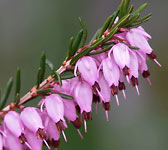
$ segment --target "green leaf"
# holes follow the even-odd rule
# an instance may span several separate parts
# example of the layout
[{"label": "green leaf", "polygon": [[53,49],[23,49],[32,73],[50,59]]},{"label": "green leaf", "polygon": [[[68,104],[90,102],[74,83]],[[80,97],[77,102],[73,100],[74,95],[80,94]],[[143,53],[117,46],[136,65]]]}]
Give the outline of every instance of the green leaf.
[{"label": "green leaf", "polygon": [[[68,70],[66,71],[61,74],[61,78],[62,80],[71,79],[75,77],[74,73],[73,72],[73,71]],[[77,76],[81,75],[79,74],[81,73],[77,73]]]},{"label": "green leaf", "polygon": [[106,42],[112,38],[117,31],[118,29],[117,25],[116,27],[111,30],[111,31],[106,37],[103,41],[104,42]]},{"label": "green leaf", "polygon": [[133,24],[127,27],[132,28],[134,28],[140,26],[141,24],[146,22],[149,21],[150,17],[151,19],[152,14],[150,14],[138,20]]},{"label": "green leaf", "polygon": [[122,0],[120,6],[119,18],[122,18],[124,14],[124,6],[125,0]]},{"label": "green leaf", "polygon": [[16,83],[15,96],[15,104],[18,104],[20,99],[20,95],[21,83],[21,72],[20,68],[17,68],[16,79]]},{"label": "green leaf", "polygon": [[143,23],[147,21],[151,18],[152,14],[150,12],[149,14],[140,19],[134,22],[137,23]]},{"label": "green leaf", "polygon": [[101,50],[94,52],[90,52],[88,55],[90,56],[100,54],[105,52],[109,50],[112,46],[109,46]]},{"label": "green leaf", "polygon": [[65,94],[57,92],[54,92],[54,93],[59,95],[63,98],[65,99],[74,100],[74,98],[72,96]]},{"label": "green leaf", "polygon": [[128,10],[128,14],[131,14],[134,8],[133,4],[132,6],[131,4]]},{"label": "green leaf", "polygon": [[13,83],[13,77],[11,77],[8,81],[7,83],[5,92],[1,100],[1,104],[0,109],[2,109],[5,105],[10,94]]},{"label": "green leaf", "polygon": [[131,17],[129,21],[122,25],[125,27],[126,27],[134,23],[140,16],[140,14],[138,14],[136,15]]},{"label": "green leaf", "polygon": [[73,43],[74,41],[74,37],[71,37],[69,40],[68,48],[66,60],[68,60],[72,55],[73,57],[74,53],[76,53],[76,51],[74,52],[72,48]]},{"label": "green leaf", "polygon": [[123,16],[114,26],[113,28],[118,27],[120,27],[129,19],[130,15],[131,14],[126,14],[128,15]]},{"label": "green leaf", "polygon": [[98,29],[92,38],[89,43],[90,44],[95,40],[96,40],[100,32],[101,28],[99,29]]},{"label": "green leaf", "polygon": [[111,29],[112,25],[113,25],[115,20],[119,13],[119,9],[118,9],[113,13],[111,21],[108,28]]},{"label": "green leaf", "polygon": [[99,36],[98,34],[98,38],[102,37],[103,33],[105,32],[109,25],[112,19],[112,16],[109,16],[106,20],[103,26],[100,31]]},{"label": "green leaf", "polygon": [[80,46],[80,48],[84,46],[86,42],[87,38],[87,29],[82,19],[79,17],[79,21],[81,26],[83,30],[83,36]]},{"label": "green leaf", "polygon": [[41,82],[41,80],[42,74],[41,76],[42,72],[42,68],[40,66],[38,69],[37,77],[36,88],[38,89]]},{"label": "green leaf", "polygon": [[107,43],[103,43],[102,46],[106,47],[107,46],[111,46],[117,43],[115,42],[109,42]]},{"label": "green leaf", "polygon": [[85,55],[90,52],[91,49],[88,47],[86,48],[81,52],[74,57],[72,59],[70,63],[72,65],[74,65],[78,60],[79,59]]},{"label": "green leaf", "polygon": [[124,11],[125,9],[124,14],[128,13],[129,3],[130,5],[130,0],[125,0],[124,7]]},{"label": "green leaf", "polygon": [[50,69],[53,73],[54,71],[54,66],[52,62],[50,60],[46,59],[46,64]]},{"label": "green leaf", "polygon": [[147,3],[145,3],[142,5],[134,12],[133,13],[132,15],[134,16],[140,13],[147,7]]},{"label": "green leaf", "polygon": [[61,77],[58,72],[55,72],[56,76],[60,86],[62,86],[62,81]]},{"label": "green leaf", "polygon": [[53,89],[51,88],[47,88],[49,89],[37,90],[37,94],[43,94],[41,95],[53,92]]},{"label": "green leaf", "polygon": [[72,46],[72,50],[70,54],[70,58],[72,56],[74,56],[78,49],[81,41],[82,39],[83,33],[83,29],[81,29],[78,33],[74,41]]},{"label": "green leaf", "polygon": [[43,81],[45,74],[46,60],[46,56],[44,52],[43,52],[41,56],[40,62],[41,74],[40,73],[41,76],[39,82],[41,83]]}]

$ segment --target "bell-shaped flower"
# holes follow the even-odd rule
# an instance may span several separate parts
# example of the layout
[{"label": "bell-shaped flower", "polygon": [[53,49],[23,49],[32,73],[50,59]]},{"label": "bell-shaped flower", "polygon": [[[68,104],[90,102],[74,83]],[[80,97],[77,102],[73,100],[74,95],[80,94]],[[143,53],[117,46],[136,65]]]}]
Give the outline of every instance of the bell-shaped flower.
[{"label": "bell-shaped flower", "polygon": [[80,108],[81,114],[83,114],[84,120],[84,124],[85,132],[87,132],[87,129],[86,120],[90,120],[92,119],[91,114],[92,107],[91,109],[92,101],[93,97],[92,88],[87,82],[83,81],[82,81],[80,82],[79,82],[74,90],[74,96],[77,103]]},{"label": "bell-shaped flower", "polygon": [[105,102],[103,103],[110,102],[111,96],[110,97],[111,93],[111,92],[108,84],[104,77],[102,72],[100,72],[99,75],[98,83],[100,87],[100,91],[98,91],[98,93],[101,99],[101,101]]},{"label": "bell-shaped flower", "polygon": [[91,112],[91,108],[92,102],[93,97],[92,88],[87,82],[83,81],[81,82],[80,82],[77,84],[75,90],[74,88],[74,93],[75,99],[80,108],[81,112],[82,114],[84,110],[86,112]]},{"label": "bell-shaped flower", "polygon": [[4,118],[4,122],[9,131],[15,136],[17,137],[22,136],[20,135],[24,132],[24,128],[20,118],[20,116],[17,112],[13,111],[11,111],[7,113]]},{"label": "bell-shaped flower", "polygon": [[139,51],[136,51],[138,62],[138,69],[140,73],[144,73],[143,72],[148,70],[148,68],[146,62],[146,54],[143,53]]},{"label": "bell-shaped flower", "polygon": [[118,94],[118,87],[120,75],[120,71],[118,67],[112,58],[107,58],[105,59],[104,59],[102,63],[103,69],[103,74],[109,86],[110,88],[111,86],[111,92],[114,97],[115,94],[116,101],[118,106],[119,104],[119,102],[117,94]]},{"label": "bell-shaped flower", "polygon": [[9,150],[15,150],[13,149],[18,150],[23,150],[23,146],[20,142],[19,138],[18,138],[15,136],[10,132],[6,130],[5,133],[6,136],[4,138],[4,147],[8,149]]},{"label": "bell-shaped flower", "polygon": [[60,121],[60,120],[65,121],[64,118],[64,105],[62,99],[59,95],[55,94],[51,94],[51,95],[46,97],[45,100],[45,107],[49,117],[56,123]]},{"label": "bell-shaped flower", "polygon": [[42,148],[42,142],[43,144],[42,140],[38,139],[37,137],[32,131],[26,130],[26,134],[25,135],[30,146],[32,150],[41,150]]},{"label": "bell-shaped flower", "polygon": [[130,52],[130,59],[131,57],[130,62],[130,66],[129,64],[130,68],[130,79],[133,75],[135,78],[138,78],[138,59],[136,53],[137,52],[131,51]]},{"label": "bell-shaped flower", "polygon": [[131,51],[130,54],[131,59],[130,64],[130,77],[132,85],[133,86],[135,86],[137,91],[138,95],[140,95],[138,85],[138,59],[136,53],[137,52]]},{"label": "bell-shaped flower", "polygon": [[83,56],[85,57],[80,58],[77,63],[76,63],[74,72],[76,76],[77,68],[81,74],[82,78],[92,86],[93,84],[94,86],[95,80],[96,82],[98,77],[97,74],[98,71],[96,63],[92,57],[88,56]]},{"label": "bell-shaped flower", "polygon": [[111,58],[111,52],[113,52],[113,56],[116,63],[121,69],[125,69],[123,68],[127,67],[129,68],[130,59],[129,50],[130,50],[128,46],[122,43],[117,43],[119,44],[114,45],[109,52],[109,58]]},{"label": "bell-shaped flower", "polygon": [[66,118],[70,121],[74,122],[78,116],[77,117],[76,110],[75,106],[74,101],[68,100],[63,99],[64,109],[64,114]]},{"label": "bell-shaped flower", "polygon": [[35,133],[39,130],[37,129],[43,129],[44,127],[40,116],[36,110],[37,109],[32,107],[28,107],[26,108],[22,111],[20,115],[22,120],[22,121],[27,128],[31,131]]},{"label": "bell-shaped flower", "polygon": [[77,130],[81,138],[83,139],[83,137],[79,129],[81,127],[82,123],[82,122],[78,117],[76,113],[76,109],[74,101],[63,99],[64,107],[64,115],[68,120],[72,122],[74,126]]},{"label": "bell-shaped flower", "polygon": [[104,107],[106,114],[106,118],[108,122],[108,112],[110,109],[110,103],[111,95],[111,91],[107,82],[104,77],[102,72],[99,73],[99,78],[98,83],[100,87],[100,92],[99,90],[97,91],[100,98],[103,103],[103,109]]},{"label": "bell-shaped flower", "polygon": [[120,70],[120,75],[118,88],[121,92],[122,91],[124,99],[126,99],[126,95],[125,91],[126,87],[124,81],[124,76],[123,71]]},{"label": "bell-shaped flower", "polygon": [[148,67],[146,63],[146,54],[143,53],[139,51],[136,51],[138,62],[138,69],[140,73],[141,73],[144,78],[146,78],[150,86],[152,84],[149,77],[150,75],[150,71],[149,73]]},{"label": "bell-shaped flower", "polygon": [[0,150],[3,150],[3,138],[1,134],[0,135]]},{"label": "bell-shaped flower", "polygon": [[120,75],[120,72],[118,67],[112,58],[107,58],[103,60],[102,65],[103,69],[103,73],[104,77],[107,82],[109,87],[111,87],[113,85],[118,86],[119,79]]},{"label": "bell-shaped flower", "polygon": [[66,121],[65,123],[64,116],[64,105],[62,99],[59,95],[55,94],[51,94],[51,95],[46,97],[45,100],[45,107],[48,115],[56,124],[59,131],[62,131],[63,137],[64,135],[65,142],[67,142],[67,141],[64,131],[66,127],[67,129]]},{"label": "bell-shaped flower", "polygon": [[128,33],[127,31],[126,38],[127,40],[131,46],[134,46],[140,48],[140,52],[141,51],[147,54],[151,54],[152,53],[152,49],[149,44],[147,40],[149,38],[151,38],[151,36],[145,32],[142,28],[133,28],[135,29],[130,29]]},{"label": "bell-shaped flower", "polygon": [[55,122],[53,122],[49,117],[48,120],[47,124],[45,124],[45,128],[50,139],[52,139],[56,141],[59,141],[60,137],[60,133],[57,128],[55,124]]},{"label": "bell-shaped flower", "polygon": [[53,89],[54,91],[58,91],[62,93],[66,94],[70,93],[71,88],[70,81],[68,80],[62,80],[62,86],[58,85],[60,84],[55,84]]}]

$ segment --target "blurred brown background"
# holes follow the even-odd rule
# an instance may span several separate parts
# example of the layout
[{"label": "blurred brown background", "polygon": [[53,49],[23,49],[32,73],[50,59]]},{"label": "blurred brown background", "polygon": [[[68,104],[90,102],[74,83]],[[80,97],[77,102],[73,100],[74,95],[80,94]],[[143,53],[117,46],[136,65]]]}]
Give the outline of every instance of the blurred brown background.
[{"label": "blurred brown background", "polygon": [[[36,80],[36,71],[39,64],[39,58],[42,51],[44,49],[48,57],[57,67],[60,65],[64,58],[66,53],[68,40],[71,35],[75,35],[80,28],[78,18],[80,16],[85,20],[89,33],[88,39],[91,39],[94,33],[103,23],[107,16],[111,15],[112,13],[117,7],[120,1],[118,0],[68,0],[48,0],[50,1],[42,0],[0,0],[0,89],[4,88],[9,77],[15,75],[15,71],[18,65],[22,70],[22,95],[28,91],[32,87]],[[127,99],[125,102],[121,94],[120,99],[121,106],[117,107],[114,100],[111,102],[112,106],[110,114],[110,122],[105,122],[105,115],[100,106],[98,115],[93,114],[93,121],[88,123],[88,133],[84,135],[84,140],[81,141],[75,129],[70,125],[68,130],[65,131],[67,135],[68,141],[67,145],[62,139],[60,150],[80,149],[95,150],[164,150],[168,149],[168,97],[167,99],[168,82],[167,78],[168,74],[168,47],[167,36],[168,32],[167,28],[168,24],[167,15],[168,0],[132,0],[136,7],[145,2],[149,3],[149,6],[144,13],[151,12],[153,13],[153,17],[148,23],[144,24],[145,29],[151,34],[153,38],[150,42],[155,52],[158,56],[158,59],[163,66],[162,68],[157,67],[155,63],[148,61],[149,66],[151,73],[152,86],[148,85],[146,80],[140,78],[140,90],[141,94],[138,98],[135,89],[128,88],[127,93]],[[13,97],[12,96],[10,100],[11,102]]]}]

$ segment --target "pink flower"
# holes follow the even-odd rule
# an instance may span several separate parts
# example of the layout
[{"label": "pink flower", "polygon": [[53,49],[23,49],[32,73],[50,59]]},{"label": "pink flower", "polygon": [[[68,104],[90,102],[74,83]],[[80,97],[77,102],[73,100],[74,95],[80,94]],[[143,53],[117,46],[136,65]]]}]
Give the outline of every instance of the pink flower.
[{"label": "pink flower", "polygon": [[111,87],[113,85],[118,86],[119,76],[120,78],[120,72],[118,67],[115,63],[111,58],[107,58],[103,60],[102,64],[103,70],[103,74],[107,82],[109,87]]},{"label": "pink flower", "polygon": [[6,129],[5,134],[7,136],[3,137],[5,138],[4,143],[4,147],[8,149],[9,150],[15,150],[13,149],[18,150],[23,150],[23,144],[22,146],[18,138],[12,134],[8,131]]},{"label": "pink flower", "polygon": [[132,85],[132,86],[136,87],[136,88],[138,95],[140,95],[138,87],[138,59],[136,53],[137,52],[131,51],[130,52],[130,57],[131,57],[130,61],[131,59],[130,64],[130,77]]},{"label": "pink flower", "polygon": [[66,94],[70,93],[71,88],[70,81],[68,80],[62,80],[62,86],[58,85],[60,84],[55,84],[53,90],[56,91]]},{"label": "pink flower", "polygon": [[130,59],[129,51],[130,49],[126,45],[122,43],[117,43],[119,44],[114,45],[112,48],[109,52],[109,58],[111,58],[111,52],[113,52],[114,59],[117,65],[122,69],[124,69],[124,67],[129,67]]},{"label": "pink flower", "polygon": [[28,143],[29,143],[32,150],[41,150],[42,148],[42,140],[38,139],[36,135],[32,132],[28,130],[26,132],[26,136]]},{"label": "pink flower", "polygon": [[60,133],[57,128],[55,124],[55,122],[54,122],[49,118],[45,119],[48,120],[46,124],[45,123],[45,128],[50,139],[52,139],[56,141],[59,141],[60,137]]},{"label": "pink flower", "polygon": [[75,90],[74,88],[74,93],[75,99],[81,110],[81,113],[85,112],[83,111],[87,112],[91,112],[92,108],[91,110],[92,101],[93,97],[92,88],[89,84],[84,81],[80,82],[77,84]]},{"label": "pink flower", "polygon": [[74,96],[77,103],[80,108],[81,114],[83,114],[84,120],[85,133],[86,132],[87,132],[86,120],[91,120],[92,118],[91,113],[92,107],[91,109],[92,101],[93,97],[92,88],[87,82],[83,81],[81,82],[79,82],[74,90]]},{"label": "pink flower", "polygon": [[111,92],[114,97],[115,94],[117,105],[119,105],[118,96],[117,97],[118,91],[118,87],[120,75],[120,71],[118,67],[112,58],[108,58],[104,59],[102,63],[103,69],[103,74],[109,86],[110,88],[111,86]]},{"label": "pink flower", "polygon": [[3,150],[3,139],[1,133],[0,136],[0,150]]},{"label": "pink flower", "polygon": [[74,101],[68,100],[63,99],[64,109],[64,114],[66,118],[70,121],[74,122],[78,116],[77,117],[76,110],[75,106]]},{"label": "pink flower", "polygon": [[26,108],[22,111],[20,115],[23,122],[26,127],[30,130],[35,133],[40,129],[43,129],[44,127],[40,116],[36,110],[36,109],[32,107],[28,107]]},{"label": "pink flower", "polygon": [[48,115],[56,124],[59,131],[62,131],[62,133],[66,142],[67,142],[67,141],[64,131],[66,127],[67,129],[66,121],[65,123],[64,116],[64,105],[62,99],[59,95],[55,94],[51,94],[51,95],[46,97],[45,100],[45,107]]},{"label": "pink flower", "polygon": [[142,27],[138,27],[140,28],[134,28],[129,30],[129,32],[127,32],[126,37],[127,40],[131,46],[134,46],[140,48],[141,51],[145,53],[150,54],[152,53],[152,49],[149,44],[147,40],[149,40],[147,39],[152,37],[144,31]]},{"label": "pink flower", "polygon": [[97,72],[97,67],[96,63],[92,57],[88,56],[83,56],[85,57],[80,58],[76,64],[75,66],[75,70],[74,71],[76,76],[77,67],[79,71],[80,72],[83,79],[88,82],[91,86],[94,85],[95,81],[97,81],[97,74],[98,70]]},{"label": "pink flower", "polygon": [[120,76],[118,88],[121,92],[122,91],[124,99],[126,99],[126,96],[125,91],[126,87],[124,81],[124,75],[122,71],[120,69]]},{"label": "pink flower", "polygon": [[110,97],[111,93],[111,92],[108,84],[104,77],[102,72],[99,73],[99,78],[98,83],[100,87],[100,92],[98,89],[98,93],[101,99],[104,103],[106,103],[110,102],[111,96]]},{"label": "pink flower", "polygon": [[64,107],[62,99],[59,95],[55,94],[51,94],[51,95],[46,97],[45,100],[45,107],[48,114],[51,119],[56,123],[60,121],[60,120],[65,121],[64,118]]},{"label": "pink flower", "polygon": [[11,111],[7,113],[4,118],[4,122],[9,131],[18,138],[24,131],[24,128],[20,119],[20,117],[18,113],[14,111]]},{"label": "pink flower", "polygon": [[106,112],[106,118],[108,122],[108,111],[110,110],[110,106],[111,92],[108,84],[104,77],[102,72],[99,73],[99,78],[98,83],[100,87],[100,92],[98,89],[97,91],[99,95],[102,102],[103,102],[103,106]]}]

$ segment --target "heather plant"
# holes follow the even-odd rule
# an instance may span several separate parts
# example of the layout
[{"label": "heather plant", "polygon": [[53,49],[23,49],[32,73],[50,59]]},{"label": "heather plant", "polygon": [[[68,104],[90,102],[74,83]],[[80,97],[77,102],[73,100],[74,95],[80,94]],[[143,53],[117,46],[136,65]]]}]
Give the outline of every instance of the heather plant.
[{"label": "heather plant", "polygon": [[[64,137],[65,142],[67,142],[66,132],[68,132],[68,124],[72,123],[76,129],[81,139],[84,139],[81,131],[84,126],[84,132],[87,132],[87,121],[92,120],[92,107],[95,106],[95,112],[97,112],[97,105],[102,104],[107,121],[109,120],[108,112],[110,109],[110,101],[115,99],[118,106],[120,105],[118,95],[120,90],[123,94],[123,98],[126,99],[126,88],[125,81],[127,83],[136,89],[138,95],[140,95],[140,91],[138,87],[139,84],[138,79],[141,74],[151,85],[150,74],[147,64],[147,57],[154,61],[157,65],[161,67],[151,47],[148,42],[152,37],[142,28],[141,24],[149,20],[151,16],[151,14],[141,17],[140,13],[145,9],[147,5],[146,3],[140,6],[137,10],[133,11],[134,7],[130,4],[130,0],[122,0],[117,10],[112,15],[108,17],[103,25],[96,33],[89,43],[86,43],[87,37],[87,30],[85,24],[81,18],[79,18],[81,29],[75,38],[71,36],[69,42],[67,55],[60,68],[56,70],[51,61],[47,59],[45,53],[42,53],[39,67],[37,73],[37,81],[34,87],[26,94],[22,97],[20,94],[21,82],[21,72],[19,68],[17,69],[16,78],[16,84],[14,101],[8,105],[6,103],[10,93],[13,83],[13,78],[11,77],[7,84],[6,90],[1,98],[0,112],[0,116],[2,120],[0,128],[0,150],[4,149],[13,150],[13,149],[20,150],[41,150],[43,145],[46,145],[48,149],[54,148],[57,149],[60,144],[60,136]],[[27,107],[24,104],[34,100],[37,96],[41,98],[37,106]],[[51,70],[50,74],[46,78],[46,66]]]}]

